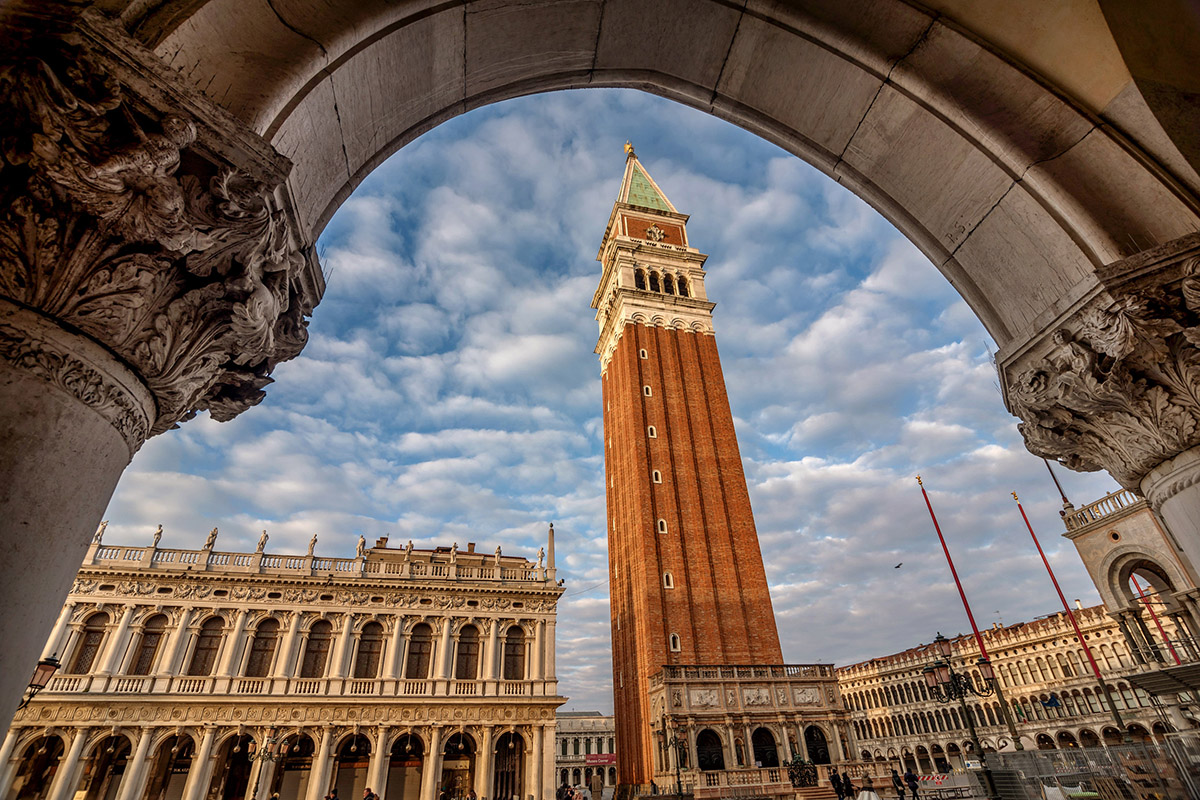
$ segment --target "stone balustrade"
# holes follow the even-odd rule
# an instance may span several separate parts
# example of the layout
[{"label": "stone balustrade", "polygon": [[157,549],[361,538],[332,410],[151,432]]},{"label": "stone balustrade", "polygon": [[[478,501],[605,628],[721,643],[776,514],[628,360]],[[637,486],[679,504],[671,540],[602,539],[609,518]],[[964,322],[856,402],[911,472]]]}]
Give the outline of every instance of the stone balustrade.
[{"label": "stone balustrade", "polygon": [[767,665],[741,666],[735,665],[705,666],[665,666],[661,673],[657,673],[650,679],[653,686],[661,685],[664,679],[688,679],[759,680],[766,678],[786,678],[801,677],[824,678],[836,677],[834,666],[825,664],[806,664],[802,665]]},{"label": "stone balustrade", "polygon": [[239,553],[206,549],[195,550],[148,547],[111,546],[93,542],[84,563],[96,566],[137,566],[157,570],[183,572],[216,570],[220,572],[288,576],[384,577],[442,581],[519,582],[545,582],[554,579],[554,568],[537,566],[525,558],[479,554],[466,552],[451,554],[447,548],[407,551],[382,547],[371,548],[356,558],[329,558],[311,554]]},{"label": "stone balustrade", "polygon": [[1145,504],[1144,500],[1129,490],[1122,489],[1111,493],[1100,499],[1079,509],[1064,515],[1064,521],[1068,531],[1076,531],[1100,521],[1117,513],[1131,508],[1140,503]]},{"label": "stone balustrade", "polygon": [[526,681],[430,679],[425,680],[329,678],[310,679],[291,677],[250,678],[235,676],[189,676],[183,675],[127,676],[89,674],[85,675],[60,675],[53,678],[41,696],[50,701],[56,696],[96,696],[110,694],[132,694],[147,698],[158,695],[186,695],[193,696],[216,695],[293,696],[339,698],[369,696],[386,698],[401,697],[473,697],[486,698],[509,697],[555,697],[554,687],[544,681],[533,683]]}]

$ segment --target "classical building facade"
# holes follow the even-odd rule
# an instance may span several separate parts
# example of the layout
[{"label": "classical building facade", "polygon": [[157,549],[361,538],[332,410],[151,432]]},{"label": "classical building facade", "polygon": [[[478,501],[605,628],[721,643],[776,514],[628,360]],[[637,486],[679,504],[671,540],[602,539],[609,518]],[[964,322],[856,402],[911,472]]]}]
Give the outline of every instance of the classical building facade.
[{"label": "classical building facade", "polygon": [[615,789],[617,782],[617,762],[615,717],[594,711],[559,711],[557,717],[555,756],[555,767],[558,785],[591,787],[591,777],[597,774],[601,776],[606,794]]},{"label": "classical building facade", "polygon": [[555,710],[560,703],[554,669],[556,605],[562,590],[556,581],[551,527],[548,562],[455,546],[426,550],[388,547],[385,537],[369,549],[361,538],[355,558],[328,558],[314,554],[315,535],[306,554],[265,553],[266,532],[253,554],[217,551],[215,528],[202,550],[160,549],[158,533],[150,547],[108,546],[100,528],[44,651],[59,654],[64,665],[45,690],[17,715],[0,749],[0,797],[17,800],[264,800],[277,792],[281,800],[320,800],[334,787],[348,800],[370,787],[385,800],[434,800],[443,789],[459,800],[473,790],[481,800],[552,797]]},{"label": "classical building facade", "polygon": [[627,144],[625,172],[598,254],[602,274],[592,302],[601,333],[596,347],[602,374],[615,704],[621,789],[632,791],[675,782],[686,768],[690,784],[716,788],[725,770],[768,768],[775,771],[740,781],[780,785],[779,764],[795,750],[788,742],[797,719],[814,710],[821,718],[814,731],[825,742],[838,742],[841,712],[833,671],[816,667],[785,667],[712,325],[713,303],[706,297],[704,255],[689,243],[686,215],[678,212]]}]

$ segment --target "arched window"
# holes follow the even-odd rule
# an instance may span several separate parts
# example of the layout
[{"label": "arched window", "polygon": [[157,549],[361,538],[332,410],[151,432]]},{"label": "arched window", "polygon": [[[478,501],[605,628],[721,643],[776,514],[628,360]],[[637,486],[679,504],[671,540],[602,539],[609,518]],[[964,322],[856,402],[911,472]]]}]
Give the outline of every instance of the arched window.
[{"label": "arched window", "polygon": [[661,292],[660,285],[659,276],[657,272],[651,272],[649,276],[649,287],[650,291],[657,292]]},{"label": "arched window", "polygon": [[687,280],[682,276],[678,276],[677,283],[678,294],[683,297],[688,297],[689,295]]},{"label": "arched window", "polygon": [[591,741],[590,737],[584,739],[584,755],[591,755]]},{"label": "arched window", "polygon": [[561,742],[561,757],[568,757],[568,741],[564,738]]},{"label": "arched window", "polygon": [[639,269],[635,271],[635,288],[643,290],[646,289],[646,280],[645,271]]},{"label": "arched window", "polygon": [[608,753],[615,753],[615,747],[614,740],[611,736],[608,739]]},{"label": "arched window", "polygon": [[279,622],[273,618],[268,618],[260,622],[255,632],[245,672],[246,677],[264,677],[268,674],[274,655],[278,638]]},{"label": "arched window", "polygon": [[75,674],[86,674],[92,667],[101,646],[109,619],[108,615],[104,613],[97,613],[88,618],[82,633],[71,670]]},{"label": "arched window", "polygon": [[455,680],[473,680],[477,677],[480,643],[478,629],[472,625],[467,625],[460,631],[455,666]]},{"label": "arched window", "polygon": [[773,735],[767,728],[761,727],[753,732],[751,740],[755,765],[765,768],[779,767],[778,749]]},{"label": "arched window", "polygon": [[672,652],[681,652],[681,640],[677,633],[671,633],[669,639],[669,647]]},{"label": "arched window", "polygon": [[378,676],[383,646],[383,628],[380,623],[372,621],[363,626],[359,639],[357,655],[355,660],[354,679],[372,679]]},{"label": "arched window", "polygon": [[644,385],[643,390],[644,396],[648,397],[652,397],[652,388],[648,385]]},{"label": "arched window", "polygon": [[674,583],[673,576],[671,572],[663,572],[663,584],[664,588],[669,589],[674,589]]},{"label": "arched window", "polygon": [[658,533],[663,534],[667,533],[667,524],[665,520],[659,519],[657,522],[657,529]]},{"label": "arched window", "polygon": [[505,637],[503,656],[503,679],[508,680],[521,680],[525,678],[525,633],[519,626],[513,626],[508,631]]},{"label": "arched window", "polygon": [[428,624],[422,623],[415,626],[410,635],[408,653],[406,661],[405,679],[423,679],[428,678],[432,652],[432,629]]},{"label": "arched window", "polygon": [[211,617],[202,624],[196,643],[192,658],[187,671],[188,676],[207,676],[212,674],[223,635],[224,621],[218,617]]},{"label": "arched window", "polygon": [[648,359],[648,351],[643,348],[639,350],[639,358],[643,360]]},{"label": "arched window", "polygon": [[664,293],[674,295],[675,293],[675,285],[672,276],[669,274],[665,274],[663,280]]},{"label": "arched window", "polygon": [[318,620],[311,626],[301,664],[300,677],[308,679],[320,678],[324,676],[332,637],[332,624],[325,620]]},{"label": "arched window", "polygon": [[573,741],[573,754],[577,756],[581,754],[580,751],[580,741],[577,737]]},{"label": "arched window", "polygon": [[164,635],[166,625],[168,621],[166,615],[158,614],[147,620],[144,625],[136,657],[130,670],[131,675],[148,675],[153,668],[156,655]]},{"label": "arched window", "polygon": [[648,438],[657,438],[657,434],[655,426],[651,425],[652,426],[648,426],[647,431]]},{"label": "arched window", "polygon": [[653,483],[660,484],[662,483],[662,473],[658,470],[653,470],[652,475],[652,479]]}]

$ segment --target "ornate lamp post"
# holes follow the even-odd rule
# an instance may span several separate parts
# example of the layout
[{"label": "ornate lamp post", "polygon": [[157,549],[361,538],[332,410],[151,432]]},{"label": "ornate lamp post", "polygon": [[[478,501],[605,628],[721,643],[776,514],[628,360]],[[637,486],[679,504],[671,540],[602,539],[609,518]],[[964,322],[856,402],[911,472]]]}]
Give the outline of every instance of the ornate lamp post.
[{"label": "ornate lamp post", "polygon": [[676,796],[681,797],[683,793],[681,779],[681,762],[687,751],[688,742],[685,734],[680,733],[675,726],[672,718],[670,724],[668,728],[668,717],[664,713],[662,717],[662,733],[664,747],[673,747],[675,751]]},{"label": "ornate lamp post", "polygon": [[276,741],[273,728],[264,741],[263,746],[259,747],[252,741],[249,747],[250,751],[248,757],[251,762],[260,762],[256,773],[254,786],[250,795],[250,800],[257,800],[259,786],[263,769],[265,769],[266,764],[273,764],[284,758],[286,754],[286,741],[281,743]]},{"label": "ornate lamp post", "polygon": [[986,793],[990,800],[999,800],[991,771],[986,762],[973,717],[966,704],[966,697],[972,694],[981,697],[988,697],[996,693],[994,671],[989,661],[982,657],[976,662],[983,680],[977,680],[970,676],[956,673],[951,665],[952,643],[938,632],[934,642],[940,659],[922,671],[931,696],[943,703],[959,702],[962,715],[967,722],[973,748],[981,761]]},{"label": "ornate lamp post", "polygon": [[41,659],[36,666],[34,672],[21,703],[17,707],[18,711],[27,707],[37,694],[46,687],[54,674],[60,667],[61,663],[55,654],[47,658]]}]

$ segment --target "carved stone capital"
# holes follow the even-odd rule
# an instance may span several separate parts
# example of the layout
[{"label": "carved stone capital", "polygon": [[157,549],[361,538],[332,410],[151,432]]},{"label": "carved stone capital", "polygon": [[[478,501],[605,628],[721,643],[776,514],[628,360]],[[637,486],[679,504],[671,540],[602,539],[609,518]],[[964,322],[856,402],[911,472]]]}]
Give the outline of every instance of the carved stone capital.
[{"label": "carved stone capital", "polygon": [[[63,387],[110,420],[134,450],[145,440],[204,410],[225,421],[260,401],[274,365],[298,354],[305,343],[307,319],[324,289],[312,250],[300,238],[283,184],[290,164],[221,109],[173,82],[172,73],[154,56],[94,12],[86,12],[72,29],[52,35],[31,27],[25,47],[8,47],[0,59],[0,296],[40,318],[26,330],[0,329],[0,357]],[[95,372],[95,364],[75,352],[96,344],[108,352],[143,384],[142,391]],[[34,329],[41,338],[24,346],[13,342]],[[64,332],[56,337],[45,332],[54,325]]]},{"label": "carved stone capital", "polygon": [[1069,313],[1050,324],[1039,339],[998,365],[1007,405],[1022,421],[1018,426],[1030,451],[1079,471],[1106,470],[1127,489],[1140,493],[1143,478],[1164,462],[1200,443],[1200,237],[1189,236],[1138,260],[1119,275],[1105,276],[1104,284]]}]

